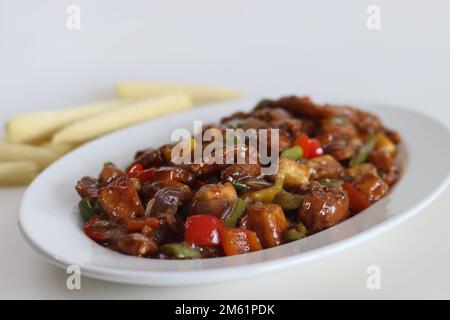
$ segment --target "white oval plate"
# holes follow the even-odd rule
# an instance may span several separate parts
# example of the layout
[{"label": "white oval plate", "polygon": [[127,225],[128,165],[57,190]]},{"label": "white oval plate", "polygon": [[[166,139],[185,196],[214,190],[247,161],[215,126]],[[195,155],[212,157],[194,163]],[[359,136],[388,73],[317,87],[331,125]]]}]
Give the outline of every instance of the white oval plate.
[{"label": "white oval plate", "polygon": [[450,133],[444,126],[425,115],[401,109],[384,106],[361,104],[353,105],[373,112],[380,116],[386,125],[399,131],[403,139],[399,156],[405,165],[402,176],[389,195],[359,214],[333,227],[304,239],[277,247],[239,256],[187,261],[149,259],[127,256],[103,247],[90,240],[82,231],[82,222],[77,206],[79,199],[74,189],[77,180],[84,175],[96,176],[106,160],[125,166],[132,158],[136,150],[152,146],[156,147],[169,142],[171,130],[182,127],[193,130],[193,121],[218,122],[220,118],[239,110],[248,110],[256,101],[241,101],[202,108],[161,118],[111,134],[87,144],[65,156],[42,173],[26,191],[20,207],[19,224],[25,238],[35,250],[59,266],[78,265],[83,275],[110,281],[146,285],[185,285],[230,280],[277,270],[318,258],[356,244],[380,233],[409,218],[432,201],[448,185],[450,173]]}]

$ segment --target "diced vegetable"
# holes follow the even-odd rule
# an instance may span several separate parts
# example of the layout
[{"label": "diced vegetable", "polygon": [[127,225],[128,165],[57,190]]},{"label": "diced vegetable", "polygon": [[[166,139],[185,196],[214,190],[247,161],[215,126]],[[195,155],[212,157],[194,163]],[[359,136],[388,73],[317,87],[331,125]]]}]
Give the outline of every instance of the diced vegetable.
[{"label": "diced vegetable", "polygon": [[185,241],[189,244],[193,244],[197,246],[210,246],[219,245],[221,241],[220,238],[220,231],[223,227],[223,221],[215,216],[209,215],[195,215],[187,218],[185,226]]},{"label": "diced vegetable", "polygon": [[137,177],[139,173],[141,173],[144,169],[143,165],[141,163],[137,163],[130,168],[127,173],[130,178],[135,178]]},{"label": "diced vegetable", "polygon": [[222,243],[224,251],[227,256],[242,254],[255,251],[262,250],[261,244],[255,232],[244,228],[234,228],[224,227],[221,231],[220,236],[221,234]]},{"label": "diced vegetable", "polygon": [[91,218],[96,215],[100,216],[103,219],[107,219],[107,216],[108,217],[106,213],[98,203],[99,202],[94,202],[94,204],[87,198],[83,199],[79,202],[79,209],[83,219],[85,221],[89,220]]},{"label": "diced vegetable", "polygon": [[193,201],[200,201],[219,200],[224,199],[229,204],[233,203],[238,197],[235,189],[231,183],[228,182],[224,184],[208,184],[203,186],[198,190],[194,196]]},{"label": "diced vegetable", "polygon": [[310,168],[305,164],[296,162],[296,161],[281,157],[279,160],[279,169],[277,177],[283,178],[283,186],[288,189],[293,188],[300,187],[300,186],[308,184],[311,172]]},{"label": "diced vegetable", "polygon": [[140,182],[141,184],[145,184],[146,182],[151,181],[153,177],[156,170],[156,168],[150,168],[148,169],[142,170],[142,171],[138,173],[136,177]]},{"label": "diced vegetable", "polygon": [[297,140],[296,143],[302,148],[303,152],[303,156],[305,159],[309,159],[317,157],[323,154],[323,150],[321,147],[320,142],[316,139],[311,139],[305,134],[301,134]]},{"label": "diced vegetable", "polygon": [[274,203],[278,204],[285,210],[291,210],[299,208],[304,199],[304,196],[299,195],[290,193],[284,190],[281,190],[276,196],[274,200]]},{"label": "diced vegetable", "polygon": [[189,246],[184,243],[170,243],[172,244],[167,244],[163,245],[158,248],[159,252],[178,259],[194,259],[201,258],[201,253],[199,249],[198,248],[194,248]]},{"label": "diced vegetable", "polygon": [[284,157],[292,160],[296,160],[300,159],[303,155],[303,151],[301,147],[299,146],[295,146],[293,147],[285,150],[281,153],[281,157]]},{"label": "diced vegetable", "polygon": [[149,217],[152,211],[154,205],[156,201],[156,199],[155,198],[151,198],[148,202],[146,206],[146,207],[145,211],[144,216]]},{"label": "diced vegetable", "polygon": [[396,147],[394,143],[383,133],[379,133],[377,134],[376,135],[376,147],[382,149],[386,150],[391,156],[394,156],[396,153]]},{"label": "diced vegetable", "polygon": [[277,178],[274,186],[254,192],[252,193],[251,197],[254,201],[258,201],[268,203],[273,202],[273,201],[275,197],[282,189],[284,178],[285,177],[281,176]]},{"label": "diced vegetable", "polygon": [[321,146],[319,141],[316,139],[310,139],[309,142],[309,157],[310,159],[313,158],[323,155],[323,150]]},{"label": "diced vegetable", "polygon": [[363,193],[358,190],[351,184],[347,182],[344,182],[342,186],[347,192],[350,200],[350,209],[353,214],[359,213],[361,211],[369,207],[370,203],[368,199]]},{"label": "diced vegetable", "polygon": [[139,179],[135,178],[130,178],[131,182],[132,184],[133,182],[133,186],[136,190],[136,191],[140,192],[138,191],[141,190],[141,181],[140,183]]},{"label": "diced vegetable", "polygon": [[235,203],[230,213],[224,220],[224,225],[228,227],[235,227],[237,224],[238,220],[243,214],[245,210],[246,206],[246,204],[244,200],[240,198],[238,198]]},{"label": "diced vegetable", "polygon": [[364,163],[362,164],[356,165],[347,169],[347,171],[353,178],[364,175],[365,174],[370,173],[376,176],[378,176],[377,168],[371,163]]},{"label": "diced vegetable", "polygon": [[355,153],[349,163],[350,167],[364,163],[368,158],[370,154],[373,150],[375,146],[376,142],[376,138],[375,136],[371,136],[367,142]]},{"label": "diced vegetable", "polygon": [[244,191],[249,189],[249,188],[245,183],[235,180],[234,180],[231,182],[233,186],[234,186],[237,191]]},{"label": "diced vegetable", "polygon": [[309,139],[307,135],[305,134],[301,134],[297,140],[297,144],[302,148],[303,152],[303,156],[305,159],[309,159]]},{"label": "diced vegetable", "polygon": [[85,198],[80,201],[78,206],[81,214],[84,221],[86,221],[93,217],[95,214],[96,216],[95,211],[91,203],[88,198]]},{"label": "diced vegetable", "polygon": [[254,107],[253,111],[255,111],[260,110],[265,108],[270,107],[273,102],[272,100],[268,99],[262,99],[262,100],[258,102],[258,104]]},{"label": "diced vegetable", "polygon": [[130,219],[126,220],[125,225],[128,232],[141,232],[144,227],[148,227],[152,229],[156,228],[160,225],[160,221],[158,219],[153,217],[149,218],[150,217],[143,217],[145,218],[140,218]]},{"label": "diced vegetable", "polygon": [[252,194],[252,198],[256,201],[259,201],[267,203],[273,202],[274,199],[276,195],[280,192],[281,188],[277,187],[274,186],[274,187],[267,188],[259,191],[257,191]]},{"label": "diced vegetable", "polygon": [[250,178],[245,181],[246,186],[247,186],[252,189],[262,189],[267,188],[272,186],[272,184],[263,179],[254,178]]},{"label": "diced vegetable", "polygon": [[141,184],[139,180],[140,179],[134,178],[130,178],[131,182],[132,182],[133,186],[136,190],[137,191],[139,192],[141,188]]},{"label": "diced vegetable", "polygon": [[305,226],[301,223],[300,223],[295,226],[295,227],[288,230],[285,235],[285,240],[289,242],[301,239],[305,237],[307,233],[307,230]]},{"label": "diced vegetable", "polygon": [[193,202],[189,210],[188,211],[188,215],[212,215],[217,217],[222,218],[226,209],[230,207],[225,199],[218,199],[216,200],[211,200],[197,201]]},{"label": "diced vegetable", "polygon": [[192,204],[188,214],[192,215],[213,215],[218,217],[222,217],[224,210],[228,207],[234,204],[238,197],[235,188],[228,182],[224,184],[208,184],[203,186],[197,191],[192,200]]},{"label": "diced vegetable", "polygon": [[319,182],[319,183],[329,188],[335,188],[342,185],[345,182],[341,179],[322,179],[317,181]]}]

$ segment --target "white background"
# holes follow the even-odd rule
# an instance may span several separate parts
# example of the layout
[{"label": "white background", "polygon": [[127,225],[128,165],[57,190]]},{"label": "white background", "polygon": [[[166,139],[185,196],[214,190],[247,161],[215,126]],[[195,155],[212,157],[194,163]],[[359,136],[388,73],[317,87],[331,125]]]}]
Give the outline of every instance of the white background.
[{"label": "white background", "polygon": [[[9,116],[25,111],[62,107],[114,96],[112,89],[116,80],[139,79],[215,84],[238,88],[253,96],[276,96],[293,93],[308,94],[321,101],[336,98],[382,102],[422,111],[438,119],[450,127],[450,1],[365,1],[266,1],[262,0],[130,1],[55,1],[0,1],[0,121],[5,121]],[[118,298],[179,299],[214,298],[232,299],[283,298],[287,299],[318,298],[450,298],[450,189],[419,214],[404,224],[359,246],[301,267],[242,281],[204,286],[163,288],[120,285],[83,278],[81,291],[66,290],[64,271],[52,266],[28,247],[20,235],[16,220],[18,206],[23,189],[0,189],[0,298]],[[75,3],[81,7],[81,31],[71,31],[66,28],[66,7]],[[366,26],[366,9],[371,3],[381,7],[381,30],[368,30]],[[380,266],[382,274],[382,290],[367,290],[367,267],[373,264]]]}]

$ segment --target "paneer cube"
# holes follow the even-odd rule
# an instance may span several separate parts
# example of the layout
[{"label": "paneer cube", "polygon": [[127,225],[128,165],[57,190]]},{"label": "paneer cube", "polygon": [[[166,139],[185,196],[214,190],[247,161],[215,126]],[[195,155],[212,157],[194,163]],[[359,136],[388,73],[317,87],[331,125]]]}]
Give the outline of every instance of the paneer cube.
[{"label": "paneer cube", "polygon": [[309,183],[310,173],[310,168],[305,164],[299,163],[293,160],[287,158],[281,157],[279,160],[279,169],[277,177],[284,177],[283,187],[289,189],[295,188]]}]

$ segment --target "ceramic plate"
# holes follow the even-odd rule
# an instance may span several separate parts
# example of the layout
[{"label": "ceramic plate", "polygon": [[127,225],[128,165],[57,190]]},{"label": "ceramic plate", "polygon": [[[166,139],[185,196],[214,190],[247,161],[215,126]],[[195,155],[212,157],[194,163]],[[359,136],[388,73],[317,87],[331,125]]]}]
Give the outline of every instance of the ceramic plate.
[{"label": "ceramic plate", "polygon": [[125,167],[137,150],[148,147],[156,147],[169,142],[172,130],[179,127],[193,129],[193,121],[216,122],[223,116],[239,110],[248,110],[256,101],[241,101],[199,108],[150,121],[103,137],[85,145],[65,156],[43,172],[26,191],[20,207],[19,224],[25,239],[35,250],[59,266],[78,265],[83,275],[110,281],[146,285],[183,285],[230,280],[278,270],[314,259],[322,259],[327,255],[357,244],[386,230],[406,220],[431,202],[448,185],[450,173],[450,133],[443,125],[425,115],[403,109],[374,104],[354,103],[357,107],[374,112],[381,117],[386,126],[397,130],[403,138],[398,156],[404,171],[399,181],[387,196],[359,214],[333,227],[301,240],[277,247],[239,256],[185,261],[148,259],[124,255],[101,246],[90,240],[82,231],[82,221],[76,205],[80,199],[73,188],[80,177],[87,175],[96,176],[106,160]]}]

